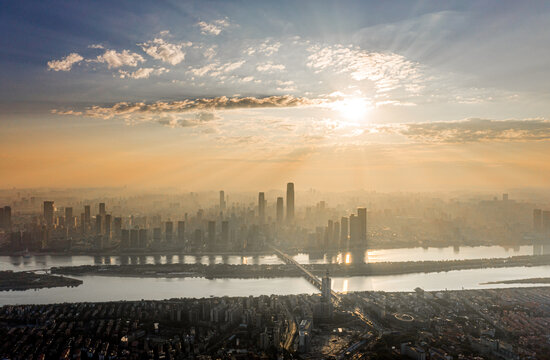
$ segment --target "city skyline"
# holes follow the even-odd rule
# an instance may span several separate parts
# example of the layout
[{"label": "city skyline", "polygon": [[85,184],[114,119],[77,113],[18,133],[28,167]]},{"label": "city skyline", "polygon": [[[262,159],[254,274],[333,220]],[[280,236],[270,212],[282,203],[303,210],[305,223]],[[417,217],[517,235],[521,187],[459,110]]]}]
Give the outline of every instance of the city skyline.
[{"label": "city skyline", "polygon": [[223,187],[229,190],[274,188],[289,179],[323,190],[347,189],[425,191],[531,187],[548,189],[550,166],[544,154],[549,152],[550,127],[548,101],[548,32],[543,30],[550,8],[547,2],[503,2],[469,3],[458,1],[436,2],[317,2],[247,3],[245,12],[238,2],[168,2],[160,4],[99,2],[75,4],[30,2],[5,4],[0,28],[13,36],[3,38],[0,49],[0,111],[2,152],[0,188],[125,186],[136,189],[167,187],[201,191]]}]

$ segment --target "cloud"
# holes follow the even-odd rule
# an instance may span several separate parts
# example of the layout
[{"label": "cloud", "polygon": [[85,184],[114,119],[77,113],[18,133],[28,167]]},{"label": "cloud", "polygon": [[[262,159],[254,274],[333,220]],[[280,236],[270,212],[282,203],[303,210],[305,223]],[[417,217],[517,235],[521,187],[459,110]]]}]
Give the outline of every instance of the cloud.
[{"label": "cloud", "polygon": [[204,76],[208,74],[211,76],[215,77],[223,73],[228,73],[233,71],[241,67],[245,63],[244,59],[240,61],[230,62],[224,64],[214,63],[208,64],[202,67],[188,70],[195,76]]},{"label": "cloud", "polygon": [[[120,118],[130,122],[141,122],[150,121],[157,122],[161,120],[166,121],[164,116],[181,113],[195,113],[210,112],[218,110],[247,109],[245,108],[283,108],[305,106],[318,104],[321,100],[315,100],[287,95],[280,96],[272,96],[260,98],[254,97],[234,97],[230,98],[223,96],[222,97],[190,99],[169,102],[161,101],[149,104],[141,102],[132,103],[128,102],[120,102],[108,107],[94,106],[90,107],[79,113],[85,116],[105,119]],[[76,114],[53,109],[52,113],[72,115]],[[205,114],[199,116],[198,120],[205,121]]]},{"label": "cloud", "polygon": [[125,66],[130,66],[134,67],[138,65],[139,62],[145,62],[144,58],[140,55],[136,53],[133,53],[128,50],[123,50],[122,52],[118,52],[115,50],[106,50],[104,54],[97,57],[97,59],[92,61],[103,63],[107,63],[109,69],[114,68]]},{"label": "cloud", "polygon": [[195,116],[185,118],[170,116],[159,119],[157,122],[162,125],[174,128],[179,127],[194,127],[204,125],[209,122],[220,119],[220,118],[211,112],[199,112],[193,115]]},{"label": "cloud", "polygon": [[269,39],[267,40],[257,46],[247,48],[245,51],[248,55],[261,54],[261,55],[270,56],[277,52],[281,46],[281,42],[275,42]]},{"label": "cloud", "polygon": [[67,56],[63,58],[60,60],[52,60],[47,62],[48,70],[59,71],[70,71],[73,65],[78,63],[82,61],[83,57],[77,53],[72,53]]},{"label": "cloud", "polygon": [[185,46],[190,46],[193,44],[189,42],[185,43],[175,44],[166,42],[163,38],[155,38],[154,40],[141,44],[139,44],[146,53],[150,56],[156,59],[172,65],[176,65],[183,61],[185,57],[185,53],[181,50]]},{"label": "cloud", "polygon": [[386,92],[400,88],[402,88],[411,93],[417,93],[423,89],[421,82],[422,78],[422,73],[418,64],[414,62],[407,60],[404,56],[393,53],[370,52],[351,46],[344,46],[340,45],[323,47],[316,45],[307,50],[312,54],[308,56],[307,66],[319,72],[325,70],[331,70],[337,73],[349,73],[352,79],[357,81],[368,80],[372,81],[375,85],[377,92]]},{"label": "cloud", "polygon": [[267,63],[259,64],[256,68],[256,70],[262,72],[268,72],[281,71],[285,70],[286,67],[282,64],[275,64],[272,62],[265,62]]},{"label": "cloud", "polygon": [[198,22],[197,24],[200,28],[201,29],[201,33],[205,35],[209,34],[212,35],[219,35],[222,31],[230,26],[230,24],[227,18],[223,19],[214,20],[212,23],[208,23],[203,21]]},{"label": "cloud", "polygon": [[396,133],[407,137],[418,142],[441,143],[463,143],[497,141],[545,141],[550,140],[550,121],[545,119],[505,120],[494,120],[486,119],[473,118],[460,121],[444,122],[433,122],[402,124],[381,128],[380,130],[390,133]]},{"label": "cloud", "polygon": [[95,49],[104,49],[104,46],[100,44],[92,44],[88,46],[88,48]]},{"label": "cloud", "polygon": [[170,71],[167,69],[163,67],[160,68],[141,68],[133,72],[126,72],[128,71],[119,70],[120,78],[144,79],[146,79],[150,77],[150,75],[159,75]]}]

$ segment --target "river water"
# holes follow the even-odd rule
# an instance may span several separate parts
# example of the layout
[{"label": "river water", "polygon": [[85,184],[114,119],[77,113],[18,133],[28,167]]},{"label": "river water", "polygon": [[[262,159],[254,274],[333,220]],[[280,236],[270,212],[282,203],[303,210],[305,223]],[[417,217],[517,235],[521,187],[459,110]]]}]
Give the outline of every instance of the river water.
[{"label": "river water", "polygon": [[[155,300],[184,297],[235,296],[281,295],[318,292],[316,288],[302,278],[240,279],[168,278],[144,278],[124,277],[82,276],[83,285],[72,288],[59,288],[19,291],[0,292],[0,305],[17,304],[129,300]],[[483,285],[484,282],[550,276],[550,266],[494,268],[462,270],[434,273],[420,273],[399,275],[342,277],[333,278],[332,288],[338,292],[371,290],[380,291],[411,291],[418,286],[426,290],[450,290],[507,287],[534,286],[527,284],[501,284]],[[0,269],[17,271],[48,268],[52,266],[84,265],[84,264],[151,263],[181,262],[185,263],[272,264],[281,263],[275,255],[266,255],[250,257],[230,256],[197,257],[177,256],[145,256],[132,258],[80,256],[33,256],[29,258],[17,257],[0,257]],[[395,261],[488,258],[533,254],[533,246],[523,246],[515,249],[506,249],[498,247],[463,247],[459,249],[447,248],[373,250],[367,253],[369,261]],[[345,259],[346,254],[335,254],[318,257],[298,253],[299,262],[331,262],[334,256]]]}]

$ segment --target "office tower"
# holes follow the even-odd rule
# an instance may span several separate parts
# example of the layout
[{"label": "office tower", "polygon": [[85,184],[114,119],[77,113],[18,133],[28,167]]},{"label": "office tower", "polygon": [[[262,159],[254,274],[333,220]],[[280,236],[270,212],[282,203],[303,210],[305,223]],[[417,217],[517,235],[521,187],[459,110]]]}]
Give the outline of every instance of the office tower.
[{"label": "office tower", "polygon": [[173,239],[173,222],[169,221],[168,220],[165,224],[165,238],[166,242],[171,243]]},{"label": "office tower", "polygon": [[328,223],[326,228],[325,239],[325,246],[327,246],[332,247],[334,244],[332,242],[334,227],[334,223],[332,220],[328,220]]},{"label": "office tower", "polygon": [[142,249],[147,247],[148,243],[148,233],[147,229],[139,229],[138,235],[138,239],[139,247],[140,248]]},{"label": "office tower", "polygon": [[542,229],[542,210],[540,209],[534,209],[533,212],[533,227],[535,232],[540,232]]},{"label": "office tower", "polygon": [[99,215],[104,216],[106,215],[106,210],[105,203],[99,203]]},{"label": "office tower", "polygon": [[9,206],[4,206],[4,209],[0,208],[0,210],[2,214],[0,222],[0,227],[4,228],[5,230],[10,231],[11,229],[11,221],[12,223],[11,216],[12,216],[11,211],[11,207]]},{"label": "office tower", "polygon": [[209,247],[213,247],[215,244],[215,221],[208,221],[208,245]]},{"label": "office tower", "polygon": [[258,209],[259,223],[262,224],[265,222],[265,204],[266,204],[265,200],[265,196],[264,192],[259,192],[258,201]]},{"label": "office tower", "polygon": [[121,238],[122,222],[122,218],[120,217],[115,217],[114,220],[113,228],[114,228],[113,234],[115,239],[119,240]]},{"label": "office tower", "polygon": [[91,209],[90,205],[85,205],[84,208],[84,216],[85,222],[87,226],[91,223]]},{"label": "office tower", "polygon": [[96,215],[95,220],[95,234],[97,235],[101,235],[102,233],[102,219],[101,215]]},{"label": "office tower", "polygon": [[71,207],[66,207],[65,210],[65,222],[66,226],[71,228],[74,226],[73,215],[73,208]]},{"label": "office tower", "polygon": [[358,246],[360,243],[360,237],[361,227],[359,219],[355,214],[351,214],[349,218],[350,232],[350,244],[353,248],[354,247]]},{"label": "office tower", "polygon": [[283,197],[279,197],[277,198],[276,209],[276,220],[278,224],[281,224],[283,222],[284,216],[284,210]]},{"label": "office tower", "polygon": [[139,243],[139,230],[137,229],[131,229],[130,232],[130,247],[133,248],[138,248],[140,244]]},{"label": "office tower", "polygon": [[105,235],[109,240],[111,237],[111,229],[112,215],[108,214],[106,214],[104,218],[104,225]]},{"label": "office tower", "polygon": [[200,229],[196,229],[194,233],[193,240],[193,247],[197,248],[202,247],[203,239],[202,230]]},{"label": "office tower", "polygon": [[227,221],[222,221],[221,226],[221,241],[223,245],[223,246],[227,246],[229,242],[229,222]]},{"label": "office tower", "polygon": [[226,206],[225,198],[225,194],[223,190],[222,189],[219,193],[219,202],[220,210],[225,210]]},{"label": "office tower", "polygon": [[121,232],[121,248],[125,249],[129,247],[130,245],[130,239],[129,230],[125,229],[122,229]]},{"label": "office tower", "polygon": [[47,226],[52,226],[54,222],[54,202],[52,201],[44,201],[44,218]]},{"label": "office tower", "polygon": [[294,221],[295,213],[295,204],[294,183],[288,183],[287,186],[286,200],[287,206],[286,218],[287,222],[292,222]]},{"label": "office tower", "polygon": [[185,221],[178,221],[177,226],[178,245],[183,246],[185,242]]},{"label": "office tower", "polygon": [[159,243],[161,240],[161,229],[160,227],[157,227],[153,228],[153,242],[155,243]]},{"label": "office tower", "polygon": [[365,208],[358,208],[357,210],[358,216],[360,233],[359,236],[359,243],[362,247],[367,245],[367,209]]},{"label": "office tower", "polygon": [[337,220],[335,223],[334,221],[334,227],[331,242],[335,246],[339,247],[340,243],[339,241],[340,239],[340,224]]},{"label": "office tower", "polygon": [[542,211],[542,231],[546,234],[550,234],[550,211],[545,210],[547,211]]},{"label": "office tower", "polygon": [[83,213],[81,213],[80,219],[80,226],[81,234],[84,235],[86,231],[85,214]]},{"label": "office tower", "polygon": [[342,247],[347,247],[348,245],[349,226],[347,217],[342,217],[341,220],[340,225],[341,223],[340,230],[340,242]]},{"label": "office tower", "polygon": [[508,201],[509,199],[509,195],[507,193],[503,193],[502,196],[502,200],[504,201]]}]

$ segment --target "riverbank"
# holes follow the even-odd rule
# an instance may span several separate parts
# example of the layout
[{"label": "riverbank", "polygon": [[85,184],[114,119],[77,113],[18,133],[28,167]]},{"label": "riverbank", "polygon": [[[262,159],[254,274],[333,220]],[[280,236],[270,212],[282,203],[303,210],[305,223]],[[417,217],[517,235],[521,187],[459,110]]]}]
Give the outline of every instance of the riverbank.
[{"label": "riverbank", "polygon": [[550,277],[546,277],[542,278],[533,278],[521,279],[507,280],[488,282],[482,283],[482,285],[503,284],[550,284]]},{"label": "riverbank", "polygon": [[0,291],[22,291],[32,289],[36,289],[60,287],[73,287],[81,285],[84,281],[67,277],[42,274],[31,272],[22,272],[0,271]]},{"label": "riverbank", "polygon": [[[218,264],[207,265],[201,264],[147,264],[143,265],[108,265],[104,266],[90,265],[59,267],[52,267],[51,272],[57,274],[78,276],[87,275],[143,277],[170,277],[174,278],[195,277],[204,277],[209,279],[220,278],[264,278],[287,277],[299,277],[304,274],[294,265],[240,265]],[[439,261],[384,262],[364,264],[309,264],[303,266],[316,275],[321,277],[328,270],[331,275],[335,277],[393,275],[417,273],[444,272],[458,270],[509,267],[525,267],[550,265],[550,255],[541,256],[517,256],[506,258]]]}]

